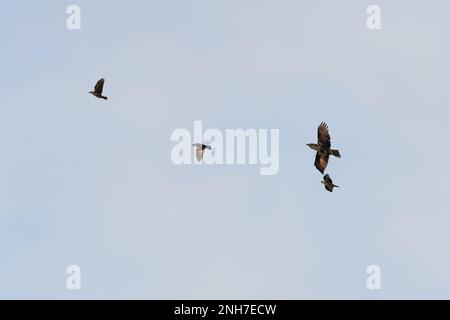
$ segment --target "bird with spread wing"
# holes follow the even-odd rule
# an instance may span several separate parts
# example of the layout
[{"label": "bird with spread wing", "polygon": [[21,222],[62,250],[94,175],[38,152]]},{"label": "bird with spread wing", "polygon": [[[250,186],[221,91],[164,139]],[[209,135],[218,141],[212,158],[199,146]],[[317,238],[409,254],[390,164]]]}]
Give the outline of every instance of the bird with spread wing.
[{"label": "bird with spread wing", "polygon": [[333,192],[333,188],[335,187],[339,188],[339,186],[335,185],[329,175],[330,174],[326,174],[323,181],[320,182],[323,184],[324,184],[326,190],[330,191],[328,192]]},{"label": "bird with spread wing", "polygon": [[106,100],[108,100],[108,97],[102,95],[103,91],[103,90],[105,79],[101,78],[103,79],[98,80],[98,81],[95,86],[94,91],[90,91],[89,93],[90,93],[96,97],[99,98]]},{"label": "bird with spread wing", "polygon": [[317,169],[323,174],[327,166],[329,160],[329,156],[332,155],[338,158],[342,157],[341,156],[338,150],[331,149],[331,140],[329,130],[327,124],[323,121],[318,128],[318,140],[317,144],[311,143],[306,145],[313,149],[317,151],[314,164]]},{"label": "bird with spread wing", "polygon": [[204,155],[205,149],[210,150],[212,150],[212,147],[204,144],[196,143],[192,146],[196,148],[196,157],[199,162],[202,160]]}]

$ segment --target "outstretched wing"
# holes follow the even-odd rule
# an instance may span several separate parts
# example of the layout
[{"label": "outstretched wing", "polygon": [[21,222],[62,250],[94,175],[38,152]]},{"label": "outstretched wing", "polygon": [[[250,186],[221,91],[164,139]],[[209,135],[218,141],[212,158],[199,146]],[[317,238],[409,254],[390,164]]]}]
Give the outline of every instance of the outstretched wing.
[{"label": "outstretched wing", "polygon": [[326,123],[324,122],[323,122],[319,125],[318,130],[318,143],[324,147],[328,149],[331,147],[331,141],[328,127]]},{"label": "outstretched wing", "polygon": [[329,157],[328,155],[319,155],[319,154],[317,151],[314,164],[317,169],[323,174],[326,168],[328,163]]},{"label": "outstretched wing", "polygon": [[196,151],[196,155],[197,161],[199,161],[200,162],[203,158],[204,149],[203,151],[202,148],[197,148]]},{"label": "outstretched wing", "polygon": [[94,90],[97,93],[102,94],[103,90],[103,88],[105,80],[103,78],[99,80],[96,84]]}]

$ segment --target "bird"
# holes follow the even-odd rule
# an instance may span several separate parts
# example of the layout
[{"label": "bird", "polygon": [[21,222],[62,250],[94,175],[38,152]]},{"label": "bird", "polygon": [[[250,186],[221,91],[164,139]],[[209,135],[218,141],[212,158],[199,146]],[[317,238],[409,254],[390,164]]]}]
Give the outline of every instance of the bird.
[{"label": "bird", "polygon": [[306,145],[317,151],[314,164],[317,169],[323,174],[327,166],[330,154],[338,158],[342,157],[341,156],[339,150],[331,149],[331,141],[328,127],[325,122],[321,122],[318,128],[318,143],[316,144],[310,143]]},{"label": "bird", "polygon": [[105,81],[105,79],[103,78],[99,80],[98,81],[95,86],[94,91],[90,91],[89,93],[90,93],[96,97],[99,98],[106,100],[108,100],[108,97],[102,95],[104,83]]},{"label": "bird", "polygon": [[321,181],[321,183],[325,185],[325,189],[329,191],[329,192],[333,192],[333,188],[335,187],[339,188],[339,186],[333,184],[333,182],[329,175],[330,174],[326,174],[323,179],[325,180]]},{"label": "bird", "polygon": [[212,150],[212,147],[204,144],[196,143],[192,145],[195,147],[196,147],[196,157],[199,162],[203,159],[203,154],[204,156],[205,149]]}]

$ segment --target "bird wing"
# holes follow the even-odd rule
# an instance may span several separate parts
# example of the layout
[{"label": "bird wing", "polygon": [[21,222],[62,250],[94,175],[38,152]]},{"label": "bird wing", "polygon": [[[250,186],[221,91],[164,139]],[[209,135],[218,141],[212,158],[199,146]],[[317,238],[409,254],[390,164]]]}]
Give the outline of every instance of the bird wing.
[{"label": "bird wing", "polygon": [[331,141],[328,127],[326,123],[324,122],[323,122],[319,125],[318,130],[318,143],[328,149],[331,147]]},{"label": "bird wing", "polygon": [[325,185],[325,189],[331,192],[333,192],[333,187],[326,184]]},{"label": "bird wing", "polygon": [[317,151],[314,164],[317,169],[323,174],[325,169],[326,169],[328,163],[329,157],[328,155],[320,155]]},{"label": "bird wing", "polygon": [[105,80],[103,78],[101,79],[97,82],[95,86],[94,91],[100,94],[102,94],[103,90],[103,88]]},{"label": "bird wing", "polygon": [[204,151],[200,148],[197,148],[196,151],[196,157],[198,162],[199,160],[199,162],[203,159],[203,155]]},{"label": "bird wing", "polygon": [[329,175],[330,174],[326,174],[324,177],[324,181],[328,183],[331,183],[332,185],[332,180]]},{"label": "bird wing", "polygon": [[205,148],[209,150],[212,150],[212,147],[208,145],[205,145]]}]

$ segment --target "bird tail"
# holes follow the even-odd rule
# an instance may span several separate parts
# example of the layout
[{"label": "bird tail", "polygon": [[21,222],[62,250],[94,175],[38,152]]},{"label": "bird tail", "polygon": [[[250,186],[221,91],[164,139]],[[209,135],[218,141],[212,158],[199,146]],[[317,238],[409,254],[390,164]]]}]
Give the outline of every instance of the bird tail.
[{"label": "bird tail", "polygon": [[331,149],[330,152],[332,155],[338,158],[342,157],[341,156],[339,150],[337,150]]},{"label": "bird tail", "polygon": [[100,97],[105,100],[108,100],[108,97],[104,96]]},{"label": "bird tail", "polygon": [[333,187],[339,188],[339,186],[333,184]]}]

